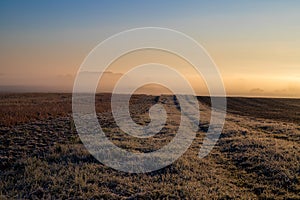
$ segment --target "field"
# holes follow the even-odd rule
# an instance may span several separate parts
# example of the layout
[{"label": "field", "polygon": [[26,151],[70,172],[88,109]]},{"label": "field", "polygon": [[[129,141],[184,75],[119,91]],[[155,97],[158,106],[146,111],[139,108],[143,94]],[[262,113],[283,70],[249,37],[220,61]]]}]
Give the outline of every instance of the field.
[{"label": "field", "polygon": [[[98,162],[85,148],[76,132],[72,116],[71,94],[31,94],[0,94],[0,199],[55,199],[59,198],[82,199],[210,199],[300,199],[300,99],[239,98],[235,97],[228,98],[228,110],[224,129],[217,144],[208,156],[202,159],[198,158],[199,150],[208,127],[210,116],[210,101],[208,97],[198,97],[201,119],[197,136],[186,153],[171,165],[154,172],[142,174],[134,174],[119,172]],[[123,133],[114,122],[110,106],[110,94],[97,94],[96,99],[96,109],[100,123],[110,140],[118,146],[134,152],[149,152],[160,148],[168,143],[175,135],[180,121],[180,109],[175,97],[163,95],[161,96],[133,95],[130,102],[130,110],[133,120],[142,126],[150,123],[149,110],[152,105],[159,103],[165,107],[168,115],[166,124],[159,134],[147,139],[138,139]]]}]

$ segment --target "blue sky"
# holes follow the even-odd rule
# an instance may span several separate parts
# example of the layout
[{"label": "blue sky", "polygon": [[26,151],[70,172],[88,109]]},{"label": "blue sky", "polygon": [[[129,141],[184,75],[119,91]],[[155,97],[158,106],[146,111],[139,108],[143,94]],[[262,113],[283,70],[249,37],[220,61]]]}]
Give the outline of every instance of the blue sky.
[{"label": "blue sky", "polygon": [[[226,19],[231,19],[244,18],[246,23],[252,21],[246,16],[251,16],[256,21],[262,20],[263,23],[270,18],[279,22],[281,18],[290,18],[291,22],[286,22],[293,24],[293,17],[296,21],[299,16],[299,12],[300,1],[216,1],[129,1],[90,1],[74,1],[68,0],[56,1],[44,0],[46,1],[30,0],[26,1],[6,0],[0,1],[0,24],[2,30],[12,31],[16,30],[51,29],[92,27],[101,25],[112,26],[122,26],[126,27],[140,25],[148,26],[167,25],[174,26],[179,25],[175,21],[183,22],[198,21],[202,17],[212,17],[220,20],[227,24]],[[265,18],[261,18],[260,14],[264,14]]]}]

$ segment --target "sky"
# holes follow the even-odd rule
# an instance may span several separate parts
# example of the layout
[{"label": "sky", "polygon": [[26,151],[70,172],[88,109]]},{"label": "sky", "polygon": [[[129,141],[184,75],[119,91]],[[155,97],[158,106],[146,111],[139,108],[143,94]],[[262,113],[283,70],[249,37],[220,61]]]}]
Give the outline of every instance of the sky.
[{"label": "sky", "polygon": [[[36,0],[1,0],[0,5],[0,91],[43,92],[71,92],[76,74],[83,60],[96,45],[112,35],[125,30],[140,27],[163,27],[173,29],[184,33],[193,38],[205,48],[218,67],[223,79],[226,90],[227,96],[296,97],[300,97],[300,1],[255,0],[251,1],[157,1],[139,1],[133,0],[123,1],[107,0],[97,1],[77,1],[63,0],[59,1],[49,0],[42,1]],[[125,72],[119,71],[117,66],[112,66],[100,83],[99,89],[103,87],[103,91],[109,91],[113,85]],[[178,69],[183,70],[198,94],[206,94],[201,77],[195,77],[193,70],[185,70],[191,66],[183,65],[177,64]],[[141,57],[137,55],[136,57],[132,56],[131,61],[115,61],[121,65],[128,64]],[[158,88],[147,86],[145,91],[151,92]],[[168,61],[174,64],[174,57]],[[166,72],[165,77],[172,79]]]}]

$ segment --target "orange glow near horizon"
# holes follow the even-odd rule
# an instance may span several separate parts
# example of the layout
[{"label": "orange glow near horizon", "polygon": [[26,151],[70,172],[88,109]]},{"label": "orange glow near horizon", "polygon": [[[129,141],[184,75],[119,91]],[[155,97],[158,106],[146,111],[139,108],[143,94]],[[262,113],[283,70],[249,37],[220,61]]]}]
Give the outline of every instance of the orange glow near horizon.
[{"label": "orange glow near horizon", "polygon": [[[285,70],[279,66],[283,63],[271,61],[274,70],[269,72],[261,66],[267,62],[265,57],[263,61],[250,62],[240,59],[246,56],[241,52],[234,57],[230,62],[228,53],[224,55],[220,55],[217,51],[212,51],[212,55],[220,70],[226,90],[228,96],[248,96],[271,97],[300,97],[300,76],[297,68],[291,65],[290,70]],[[108,67],[107,71],[99,83],[98,92],[110,92],[120,77],[133,67],[143,64],[156,62],[167,65],[172,67],[182,74],[189,81],[197,95],[207,95],[209,94],[203,78],[199,76],[193,67],[183,59],[170,53],[156,50],[143,50],[129,53],[116,60]],[[72,61],[61,59],[60,63],[70,67],[58,68],[52,71],[44,70],[43,67],[38,68],[37,65],[42,65],[44,62],[40,60],[18,60],[7,60],[8,65],[10,61],[19,65],[23,63],[24,66],[29,65],[33,68],[27,70],[9,74],[1,74],[0,86],[11,85],[29,87],[28,91],[30,91],[30,87],[35,87],[35,91],[66,92],[71,92],[77,69],[73,67],[69,63],[75,62],[79,63],[84,56],[81,56]],[[159,87],[155,86],[152,87],[148,85],[138,90],[137,93],[155,94],[159,93]],[[236,67],[234,65],[243,65],[245,69]],[[165,73],[166,79],[171,78]],[[166,93],[166,90],[162,90],[162,93]]]}]

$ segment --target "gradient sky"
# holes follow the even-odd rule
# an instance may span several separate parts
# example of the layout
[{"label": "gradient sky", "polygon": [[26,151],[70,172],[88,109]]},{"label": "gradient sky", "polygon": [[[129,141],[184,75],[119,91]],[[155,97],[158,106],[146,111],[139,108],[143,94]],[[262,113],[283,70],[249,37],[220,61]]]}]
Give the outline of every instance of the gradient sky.
[{"label": "gradient sky", "polygon": [[0,8],[0,90],[43,91],[71,91],[73,81],[76,73],[85,56],[100,42],[112,35],[130,28],[149,26],[165,27],[180,31],[192,37],[205,47],[219,68],[223,78],[228,95],[253,96],[300,97],[300,1],[255,1],[115,1],[49,1],[29,0],[25,1],[9,0],[1,0]]}]

